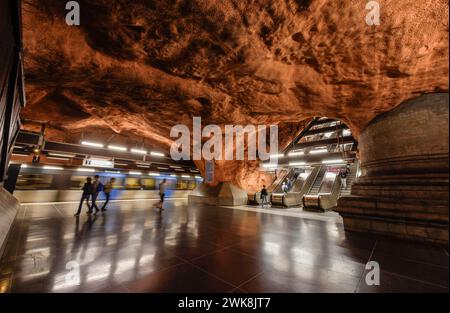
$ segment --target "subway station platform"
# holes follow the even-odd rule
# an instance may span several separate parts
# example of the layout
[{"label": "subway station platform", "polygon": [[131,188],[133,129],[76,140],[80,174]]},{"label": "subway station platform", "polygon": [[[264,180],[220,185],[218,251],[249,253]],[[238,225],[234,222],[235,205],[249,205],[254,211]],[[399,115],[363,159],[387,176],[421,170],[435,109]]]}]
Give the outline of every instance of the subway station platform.
[{"label": "subway station platform", "polygon": [[[448,292],[449,258],[447,249],[395,240],[346,233],[341,221],[333,215],[303,213],[298,209],[283,210],[240,207],[233,208],[201,206],[189,207],[186,200],[170,200],[162,213],[152,208],[154,200],[113,202],[106,213],[88,217],[84,212],[78,219],[72,216],[78,204],[23,205],[16,218],[0,267],[0,292],[7,292],[264,292]],[[381,269],[380,286],[368,286],[365,279],[367,272],[365,266],[368,261],[378,261]]]}]

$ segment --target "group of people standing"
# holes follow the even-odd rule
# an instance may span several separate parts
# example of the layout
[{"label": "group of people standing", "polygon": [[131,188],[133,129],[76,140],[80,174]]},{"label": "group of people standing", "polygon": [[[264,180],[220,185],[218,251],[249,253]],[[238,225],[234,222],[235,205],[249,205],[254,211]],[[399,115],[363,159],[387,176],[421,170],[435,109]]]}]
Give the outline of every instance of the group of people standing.
[{"label": "group of people standing", "polygon": [[[110,199],[111,193],[116,178],[112,178],[105,185],[101,183],[99,175],[95,175],[93,182],[91,177],[87,177],[85,183],[82,188],[82,192],[83,191],[79,206],[75,216],[79,216],[84,202],[86,202],[88,209],[87,215],[92,214],[95,208],[95,214],[101,211],[104,212],[107,210],[106,207]],[[105,196],[105,201],[100,210],[97,204],[97,200],[100,192],[103,192]],[[88,202],[91,200],[91,203]]]},{"label": "group of people standing", "polygon": [[[115,182],[115,178],[111,178],[105,185],[101,183],[99,175],[95,175],[93,182],[91,177],[87,177],[82,189],[83,192],[77,212],[75,214],[76,217],[80,215],[82,207],[84,202],[86,202],[88,209],[87,215],[92,214],[94,209],[96,215],[99,211],[104,212],[107,210],[106,207],[111,197],[111,193]],[[163,179],[159,186],[159,191],[160,201],[156,206],[160,211],[164,210],[163,205],[165,198],[167,186],[167,180]],[[100,210],[97,204],[97,200],[100,192],[103,192],[105,196],[105,201]],[[91,200],[91,203],[88,201]]]}]

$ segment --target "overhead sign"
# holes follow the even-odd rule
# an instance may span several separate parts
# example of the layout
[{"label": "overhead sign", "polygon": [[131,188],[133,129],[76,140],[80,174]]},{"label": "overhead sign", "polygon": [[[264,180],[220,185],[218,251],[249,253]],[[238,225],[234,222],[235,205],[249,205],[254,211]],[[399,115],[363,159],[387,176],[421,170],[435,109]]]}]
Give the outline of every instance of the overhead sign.
[{"label": "overhead sign", "polygon": [[114,168],[114,162],[110,160],[100,159],[84,159],[83,164],[83,166],[94,167],[110,168]]}]

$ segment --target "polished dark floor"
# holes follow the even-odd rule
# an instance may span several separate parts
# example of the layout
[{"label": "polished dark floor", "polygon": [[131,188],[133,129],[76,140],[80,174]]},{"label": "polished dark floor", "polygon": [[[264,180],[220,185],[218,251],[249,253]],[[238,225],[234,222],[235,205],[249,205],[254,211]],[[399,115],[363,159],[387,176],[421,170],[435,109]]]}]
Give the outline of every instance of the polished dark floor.
[{"label": "polished dark floor", "polygon": [[[153,209],[150,201],[112,203],[107,214],[89,217],[83,213],[79,219],[74,218],[75,204],[23,206],[18,215],[0,265],[0,292],[7,292],[448,292],[449,260],[448,250],[393,240],[345,234],[342,223],[214,207],[188,207],[185,201],[170,201],[162,214]],[[371,260],[379,262],[381,269],[381,281],[379,286],[367,286],[365,282],[365,264]],[[69,270],[74,263],[79,265],[79,276],[76,270]]]}]

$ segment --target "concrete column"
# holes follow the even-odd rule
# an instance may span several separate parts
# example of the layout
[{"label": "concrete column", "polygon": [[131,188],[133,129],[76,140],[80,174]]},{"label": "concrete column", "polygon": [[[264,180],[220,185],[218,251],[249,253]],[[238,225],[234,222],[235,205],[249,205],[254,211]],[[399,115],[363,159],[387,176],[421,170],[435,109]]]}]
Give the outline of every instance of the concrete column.
[{"label": "concrete column", "polygon": [[343,217],[345,229],[350,231],[374,233],[422,241],[431,243],[448,245],[449,227],[449,206],[448,202],[449,180],[448,142],[449,138],[449,100],[448,93],[435,93],[420,96],[402,103],[396,108],[375,118],[361,133],[359,140],[361,175],[352,188],[351,196],[340,198],[335,209]]}]

